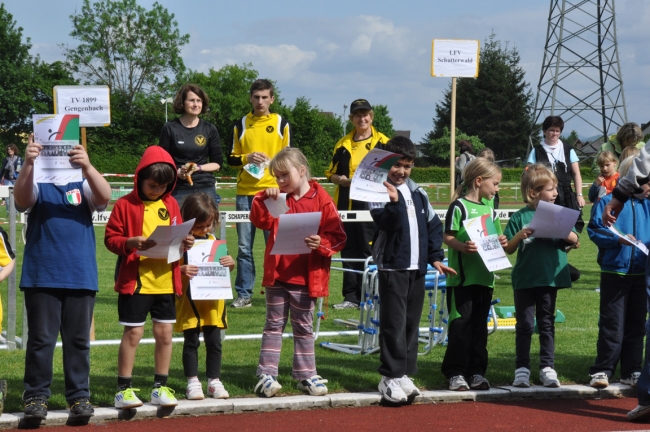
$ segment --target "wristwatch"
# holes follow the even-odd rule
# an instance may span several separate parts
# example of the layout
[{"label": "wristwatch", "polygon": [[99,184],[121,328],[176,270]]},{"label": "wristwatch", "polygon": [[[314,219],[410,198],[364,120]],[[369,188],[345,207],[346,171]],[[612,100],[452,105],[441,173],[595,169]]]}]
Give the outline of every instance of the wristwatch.
[{"label": "wristwatch", "polygon": [[582,193],[578,193],[577,196],[581,197],[584,195]]}]

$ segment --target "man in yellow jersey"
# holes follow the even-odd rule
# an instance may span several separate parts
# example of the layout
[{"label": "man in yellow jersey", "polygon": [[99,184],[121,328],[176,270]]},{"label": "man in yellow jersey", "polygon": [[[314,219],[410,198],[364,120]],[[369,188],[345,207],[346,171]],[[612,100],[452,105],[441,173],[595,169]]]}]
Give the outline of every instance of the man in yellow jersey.
[{"label": "man in yellow jersey", "polygon": [[[272,83],[265,79],[258,79],[252,85],[250,91],[250,101],[252,105],[252,111],[234,123],[233,143],[228,158],[229,165],[239,169],[237,180],[236,211],[250,211],[252,200],[257,192],[273,187],[277,187],[277,183],[266,165],[281,149],[290,145],[290,126],[287,120],[275,113],[270,113],[270,107],[274,101],[274,88]],[[237,223],[238,240],[237,273],[235,284],[237,299],[230,305],[235,308],[250,307],[255,279],[255,267],[252,250],[256,228],[250,223]],[[268,237],[268,232],[264,231],[265,241]]]}]

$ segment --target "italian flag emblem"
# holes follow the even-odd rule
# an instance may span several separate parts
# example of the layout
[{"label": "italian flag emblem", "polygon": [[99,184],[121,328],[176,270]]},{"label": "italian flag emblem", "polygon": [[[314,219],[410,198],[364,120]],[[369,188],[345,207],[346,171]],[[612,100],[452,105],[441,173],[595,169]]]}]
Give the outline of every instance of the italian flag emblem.
[{"label": "italian flag emblem", "polygon": [[81,193],[79,189],[75,189],[70,191],[66,192],[66,197],[68,202],[73,205],[79,205],[81,202]]}]

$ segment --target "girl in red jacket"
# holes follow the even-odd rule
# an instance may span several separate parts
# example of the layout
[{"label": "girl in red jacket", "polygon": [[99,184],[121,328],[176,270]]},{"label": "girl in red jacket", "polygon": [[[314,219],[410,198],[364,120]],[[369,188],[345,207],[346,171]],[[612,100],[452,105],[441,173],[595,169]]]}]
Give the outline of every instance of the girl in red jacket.
[{"label": "girl in red jacket", "polygon": [[[302,152],[295,148],[286,147],[271,160],[269,167],[280,188],[271,188],[257,194],[253,199],[250,220],[257,228],[270,231],[264,258],[264,274],[262,284],[265,288],[267,311],[257,374],[259,381],[254,389],[257,394],[268,397],[274,396],[282,387],[276,380],[282,342],[282,335],[290,313],[294,339],[294,349],[292,377],[298,380],[297,388],[308,394],[320,396],[327,394],[326,380],[316,374],[313,331],[312,327],[315,298],[327,296],[331,256],[343,249],[347,238],[334,203],[328,193],[315,181],[310,181],[308,162]],[[268,200],[286,200],[287,214],[298,213],[321,212],[319,231],[303,239],[311,253],[291,255],[270,255],[276,240],[279,218],[272,216],[264,202]]]}]

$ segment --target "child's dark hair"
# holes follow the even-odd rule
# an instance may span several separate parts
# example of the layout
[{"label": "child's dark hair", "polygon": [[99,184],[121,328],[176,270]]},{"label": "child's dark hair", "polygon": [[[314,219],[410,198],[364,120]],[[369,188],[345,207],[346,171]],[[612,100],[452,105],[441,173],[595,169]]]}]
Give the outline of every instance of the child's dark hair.
[{"label": "child's dark hair", "polygon": [[196,219],[195,223],[202,223],[212,219],[213,223],[213,231],[218,226],[220,217],[219,210],[217,205],[212,197],[204,192],[197,192],[186,197],[181,207],[181,215],[184,222],[195,218]]},{"label": "child's dark hair", "polygon": [[162,162],[158,162],[150,165],[141,170],[138,174],[138,182],[149,179],[161,185],[164,184],[171,184],[175,182],[177,173],[175,168],[168,163]]},{"label": "child's dark hair", "polygon": [[414,161],[416,157],[416,148],[412,141],[408,138],[403,136],[395,136],[386,143],[385,150],[398,154],[402,155],[404,159]]},{"label": "child's dark hair", "polygon": [[269,80],[265,79],[259,79],[255,81],[254,81],[250,88],[250,89],[249,93],[251,97],[255,91],[269,90],[270,92],[270,96],[273,97],[274,95],[274,85]]}]

